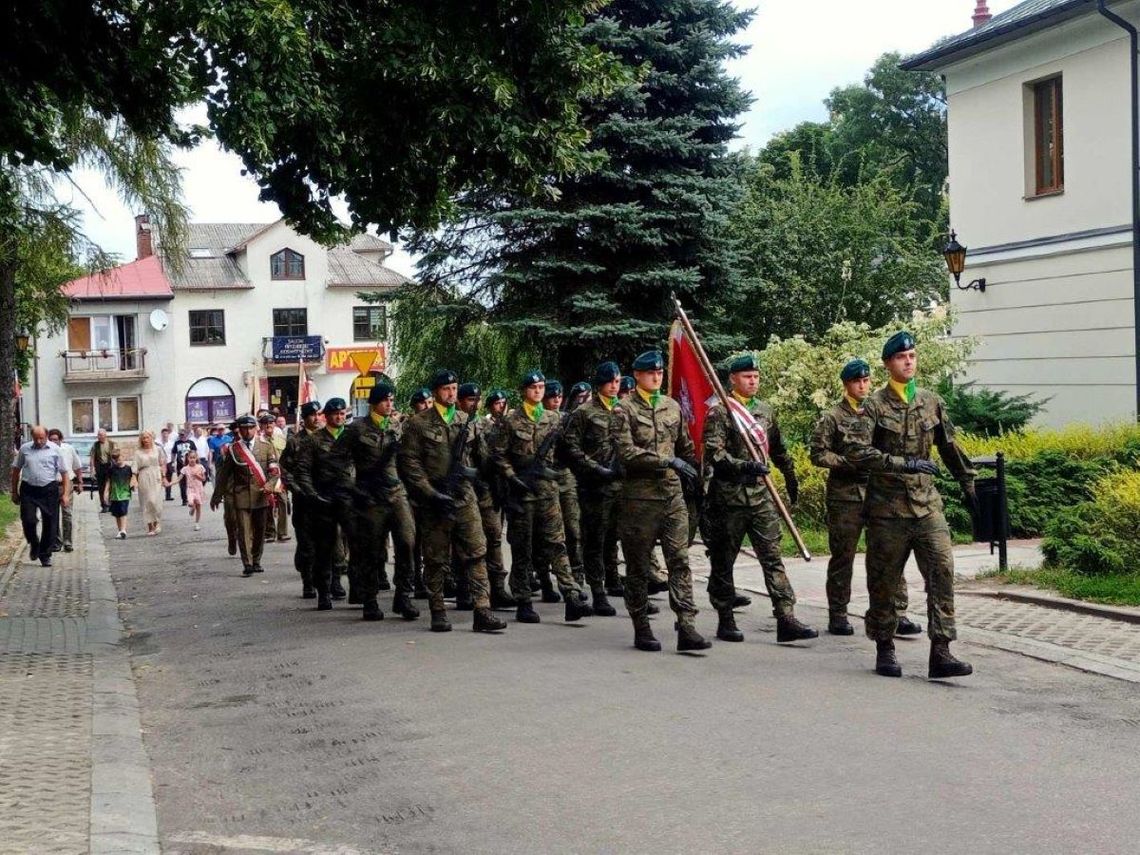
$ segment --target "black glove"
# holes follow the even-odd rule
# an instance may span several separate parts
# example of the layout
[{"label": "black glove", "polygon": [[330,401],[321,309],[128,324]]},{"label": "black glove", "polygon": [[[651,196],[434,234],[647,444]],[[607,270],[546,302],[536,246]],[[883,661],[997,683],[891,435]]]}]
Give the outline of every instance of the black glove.
[{"label": "black glove", "polygon": [[698,478],[698,472],[692,465],[680,458],[674,457],[668,461],[668,467],[677,473],[683,479],[694,481]]},{"label": "black glove", "polygon": [[784,475],[786,489],[790,504],[794,506],[798,500],[799,489],[798,480],[793,470],[788,470]]},{"label": "black glove", "polygon": [[430,501],[434,511],[441,514],[449,514],[454,513],[456,505],[455,500],[450,496],[445,493],[439,492],[435,492],[430,496]]},{"label": "black glove", "polygon": [[618,478],[618,474],[614,468],[599,466],[595,471],[597,478],[604,483],[610,483],[614,481]]},{"label": "black glove", "polygon": [[963,503],[971,515],[972,519],[978,519],[981,511],[980,506],[973,483],[962,484],[962,493]]},{"label": "black glove", "polygon": [[517,476],[512,476],[508,479],[510,484],[522,493],[531,494],[535,492],[532,485]]},{"label": "black glove", "polygon": [[741,466],[743,474],[758,477],[765,476],[770,474],[770,467],[766,463],[759,461],[747,461]]},{"label": "black glove", "polygon": [[903,471],[909,474],[918,474],[937,475],[940,471],[938,465],[930,460],[920,459],[912,457],[908,457],[905,461]]}]

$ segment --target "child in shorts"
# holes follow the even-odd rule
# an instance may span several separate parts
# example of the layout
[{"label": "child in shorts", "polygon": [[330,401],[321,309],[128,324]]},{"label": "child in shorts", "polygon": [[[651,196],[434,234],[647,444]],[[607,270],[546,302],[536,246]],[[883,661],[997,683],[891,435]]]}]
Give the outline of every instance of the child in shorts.
[{"label": "child in shorts", "polygon": [[121,452],[117,448],[111,452],[110,468],[104,489],[103,500],[109,507],[117,527],[117,539],[127,538],[126,525],[130,498],[137,485],[137,480],[130,466],[123,462]]},{"label": "child in shorts", "polygon": [[194,531],[199,531],[202,508],[204,501],[204,485],[207,479],[206,468],[201,464],[197,450],[190,450],[187,454],[187,459],[179,474],[171,483],[184,479],[187,486],[187,499],[190,515],[195,520]]}]

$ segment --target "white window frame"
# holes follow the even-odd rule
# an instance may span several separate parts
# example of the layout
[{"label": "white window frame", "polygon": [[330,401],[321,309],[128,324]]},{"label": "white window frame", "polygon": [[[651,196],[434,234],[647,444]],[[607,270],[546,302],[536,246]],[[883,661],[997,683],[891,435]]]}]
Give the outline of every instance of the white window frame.
[{"label": "white window frame", "polygon": [[[73,405],[77,402],[92,402],[93,428],[90,432],[71,431],[65,435],[79,437],[96,436],[98,432],[98,400],[110,398],[111,402],[112,429],[108,430],[108,435],[136,435],[143,431],[142,395],[92,395],[69,398],[67,404],[67,428],[74,428],[73,413]],[[139,417],[139,426],[134,429],[120,429],[118,423],[118,404],[119,400],[136,400]]]}]

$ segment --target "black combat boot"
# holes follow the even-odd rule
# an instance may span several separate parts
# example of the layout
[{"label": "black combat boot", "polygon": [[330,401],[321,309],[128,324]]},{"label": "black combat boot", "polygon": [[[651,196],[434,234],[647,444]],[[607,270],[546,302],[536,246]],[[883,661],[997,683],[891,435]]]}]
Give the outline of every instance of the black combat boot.
[{"label": "black combat boot", "polygon": [[242,577],[247,578],[253,575],[254,571],[252,565],[243,565]]},{"label": "black combat boot", "polygon": [[332,610],[332,601],[330,595],[326,592],[318,592],[318,602],[316,608],[318,610]]},{"label": "black combat boot", "polygon": [[363,620],[368,621],[378,621],[383,619],[384,614],[380,608],[375,597],[371,597],[362,601],[363,609]]},{"label": "black combat boot", "polygon": [[420,613],[406,593],[398,592],[393,599],[392,611],[400,615],[405,620],[414,620],[418,618]]},{"label": "black combat boot", "polygon": [[818,632],[799,621],[793,614],[777,616],[777,641],[781,643],[818,638]]},{"label": "black combat boot", "polygon": [[704,650],[711,648],[712,643],[699,634],[696,630],[694,626],[688,623],[679,623],[676,625],[677,633],[677,651],[680,652]]},{"label": "black combat boot", "polygon": [[617,612],[614,606],[608,601],[606,593],[603,588],[596,588],[592,589],[593,609],[594,614],[600,616],[615,616]]},{"label": "black combat boot", "polygon": [[752,601],[750,597],[739,594],[734,594],[733,608],[743,608],[751,605]]},{"label": "black combat boot", "polygon": [[658,652],[662,649],[660,643],[654,636],[648,620],[643,618],[639,621],[635,619],[634,624],[635,633],[634,644],[636,649],[649,652]]},{"label": "black combat boot", "polygon": [[392,587],[387,573],[382,568],[379,575],[379,591],[389,591]]},{"label": "black combat boot", "polygon": [[316,589],[310,583],[303,583],[302,598],[307,599],[312,599],[317,597]]},{"label": "black combat boot", "polygon": [[907,636],[920,635],[922,632],[922,625],[910,620],[906,615],[902,615],[898,620],[897,626],[895,634],[899,636]]},{"label": "black combat boot", "polygon": [[333,599],[345,599],[347,594],[341,582],[339,574],[334,574],[330,586],[330,594]]},{"label": "black combat boot", "polygon": [[606,573],[605,585],[607,596],[618,598],[623,598],[625,593],[622,578],[615,573],[611,574]]},{"label": "black combat boot", "polygon": [[716,637],[720,640],[730,642],[742,642],[744,639],[743,633],[737,627],[733,613],[731,609],[724,609],[718,613],[719,617]]},{"label": "black combat boot", "polygon": [[877,650],[875,668],[875,672],[881,676],[894,677],[902,677],[902,670],[896,658],[894,643],[892,639],[885,639],[876,641]]},{"label": "black combat boot", "polygon": [[430,630],[433,632],[451,632],[452,626],[447,617],[446,611],[439,611],[431,610],[431,619]]},{"label": "black combat boot", "polygon": [[945,640],[933,640],[931,644],[928,675],[929,679],[938,679],[971,675],[973,671],[972,666],[968,663],[957,659],[949,650],[949,642]]},{"label": "black combat boot", "polygon": [[648,594],[650,595],[667,592],[668,592],[669,588],[668,580],[658,581],[650,580],[648,583]]},{"label": "black combat boot", "polygon": [[585,617],[591,616],[594,612],[591,606],[588,602],[584,602],[574,593],[570,593],[565,598],[566,603],[565,608],[565,622],[573,622]]},{"label": "black combat boot", "polygon": [[474,609],[472,629],[476,632],[495,632],[500,631],[506,628],[507,624],[492,613],[490,608],[481,607]]},{"label": "black combat boot", "polygon": [[263,567],[258,563],[252,564],[252,572],[256,574],[259,573],[263,573],[264,571]]},{"label": "black combat boot", "polygon": [[850,623],[845,613],[835,613],[829,616],[828,633],[837,636],[850,636],[854,634],[854,629]]},{"label": "black combat boot", "polygon": [[534,610],[530,601],[518,603],[516,613],[516,620],[521,623],[536,624],[540,622],[540,615]]},{"label": "black combat boot", "polygon": [[517,605],[514,598],[506,588],[504,582],[500,580],[491,586],[490,596],[491,609],[504,609],[513,608]]},{"label": "black combat boot", "polygon": [[652,601],[647,601],[647,615],[655,615],[659,614],[660,610],[658,606]]},{"label": "black combat boot", "polygon": [[549,573],[542,573],[539,577],[541,592],[541,601],[544,603],[555,603],[560,602],[562,598],[558,591],[554,590]]}]

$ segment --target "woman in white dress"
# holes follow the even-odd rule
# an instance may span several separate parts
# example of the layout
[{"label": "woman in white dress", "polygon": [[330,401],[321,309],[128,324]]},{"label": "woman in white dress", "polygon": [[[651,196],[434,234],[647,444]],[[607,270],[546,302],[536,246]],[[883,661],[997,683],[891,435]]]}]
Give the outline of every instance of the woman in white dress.
[{"label": "woman in white dress", "polygon": [[161,449],[155,444],[153,432],[145,431],[139,436],[139,444],[134,456],[139,498],[148,536],[153,536],[161,530],[161,516],[163,508],[163,491],[165,463]]}]

